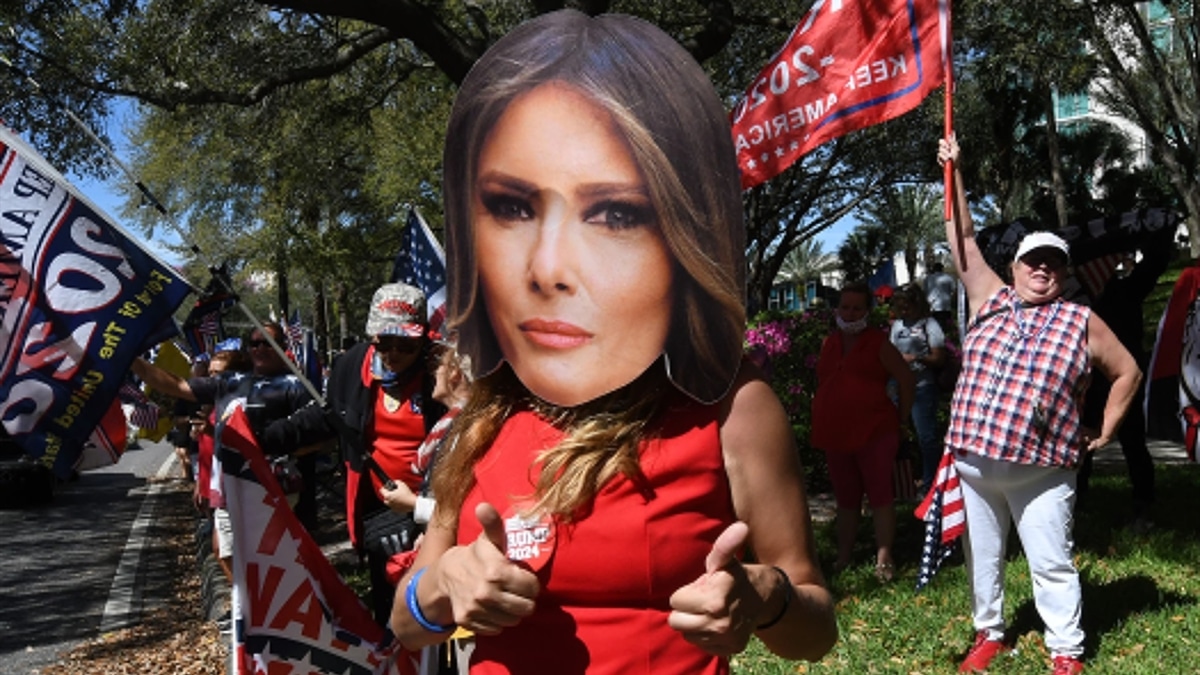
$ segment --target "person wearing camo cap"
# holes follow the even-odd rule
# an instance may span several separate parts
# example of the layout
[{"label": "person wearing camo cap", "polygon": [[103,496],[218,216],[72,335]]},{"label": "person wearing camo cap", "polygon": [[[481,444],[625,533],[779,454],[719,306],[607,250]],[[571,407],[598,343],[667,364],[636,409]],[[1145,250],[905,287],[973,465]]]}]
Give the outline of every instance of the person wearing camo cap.
[{"label": "person wearing camo cap", "polygon": [[434,382],[428,366],[439,350],[432,340],[427,319],[425,295],[418,288],[398,282],[379,286],[372,299],[365,328],[368,339],[350,348],[335,362],[328,381],[324,407],[314,404],[268,427],[263,445],[273,452],[283,452],[324,439],[337,438],[346,468],[346,516],[351,540],[369,564],[371,587],[371,606],[378,622],[388,620],[394,591],[386,578],[387,559],[411,549],[420,530],[410,514],[389,510],[380,497],[384,488],[401,483],[418,492],[424,477],[415,469],[420,445],[446,408],[431,397]]}]

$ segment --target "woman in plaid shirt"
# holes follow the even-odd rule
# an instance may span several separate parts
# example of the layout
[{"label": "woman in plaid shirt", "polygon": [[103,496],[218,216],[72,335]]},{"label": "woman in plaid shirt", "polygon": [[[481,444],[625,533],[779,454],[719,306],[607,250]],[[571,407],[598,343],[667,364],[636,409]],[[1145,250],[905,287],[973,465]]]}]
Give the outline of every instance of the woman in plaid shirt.
[{"label": "woman in plaid shirt", "polygon": [[[973,313],[963,344],[963,366],[952,404],[946,451],[953,453],[962,488],[967,525],[965,553],[972,588],[975,641],[960,668],[960,672],[982,671],[1004,648],[1003,589],[1006,539],[1011,522],[1015,524],[1030,567],[1035,605],[1046,626],[1045,639],[1056,675],[1082,672],[1081,590],[1072,555],[1072,512],[1075,499],[1076,469],[1083,455],[1111,442],[1142,377],[1135,362],[1107,325],[1086,307],[1060,299],[1070,257],[1066,241],[1051,232],[1032,232],[1021,242],[1011,266],[1011,286],[987,265],[975,240],[961,175],[957,170],[959,147],[953,137],[940,141],[938,159],[955,163],[955,216],[946,223],[947,238]],[[1094,366],[1113,382],[1099,430],[1080,426],[1081,404]]]}]

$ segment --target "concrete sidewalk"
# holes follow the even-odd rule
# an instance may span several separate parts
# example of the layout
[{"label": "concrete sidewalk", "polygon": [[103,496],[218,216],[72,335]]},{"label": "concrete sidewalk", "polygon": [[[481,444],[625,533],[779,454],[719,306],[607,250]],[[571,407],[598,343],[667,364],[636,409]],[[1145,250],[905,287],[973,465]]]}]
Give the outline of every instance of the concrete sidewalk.
[{"label": "concrete sidewalk", "polygon": [[[1184,445],[1173,441],[1154,439],[1147,439],[1147,445],[1156,465],[1167,464],[1167,465],[1189,463]],[[1125,460],[1119,442],[1113,442],[1098,450],[1093,461],[1097,464],[1123,464]]]}]

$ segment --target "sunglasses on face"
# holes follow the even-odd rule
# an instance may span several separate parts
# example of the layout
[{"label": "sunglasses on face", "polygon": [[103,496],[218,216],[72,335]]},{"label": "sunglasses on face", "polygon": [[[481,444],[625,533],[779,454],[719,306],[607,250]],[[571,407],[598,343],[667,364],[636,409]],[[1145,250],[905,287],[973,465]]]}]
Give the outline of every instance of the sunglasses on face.
[{"label": "sunglasses on face", "polygon": [[1049,269],[1054,270],[1059,270],[1065,268],[1067,263],[1065,259],[1062,255],[1048,251],[1043,252],[1039,251],[1033,251],[1022,257],[1021,262],[1030,268],[1035,269],[1044,265]]},{"label": "sunglasses on face", "polygon": [[263,339],[250,339],[247,343],[249,349],[256,349],[270,346],[269,342]]},{"label": "sunglasses on face", "polygon": [[380,351],[395,352],[406,354],[414,353],[420,350],[422,342],[419,338],[410,338],[395,336],[379,336],[375,342],[376,349]]}]

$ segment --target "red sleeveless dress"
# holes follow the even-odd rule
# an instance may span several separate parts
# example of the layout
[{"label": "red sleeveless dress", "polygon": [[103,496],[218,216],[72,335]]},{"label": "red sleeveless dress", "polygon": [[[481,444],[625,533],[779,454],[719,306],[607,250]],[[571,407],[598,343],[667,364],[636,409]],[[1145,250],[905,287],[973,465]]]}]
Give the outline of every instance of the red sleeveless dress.
[{"label": "red sleeveless dress", "polygon": [[551,530],[512,518],[518,505],[529,504],[537,475],[536,456],[559,441],[562,434],[531,412],[518,412],[506,422],[493,445],[475,467],[476,484],[460,511],[458,543],[471,543],[481,532],[473,512],[480,501],[490,502],[505,517],[510,556],[523,560],[537,571],[542,587],[534,614],[496,636],[478,636],[471,664],[471,674],[573,675],[728,674],[728,661],[708,654],[690,644],[668,625],[669,597],[675,590],[696,580],[704,571],[704,560],[717,536],[734,520],[731,493],[720,447],[716,405],[706,406],[680,399],[639,449],[646,485],[637,485],[620,475],[600,491],[589,514],[574,523],[553,525]]}]

